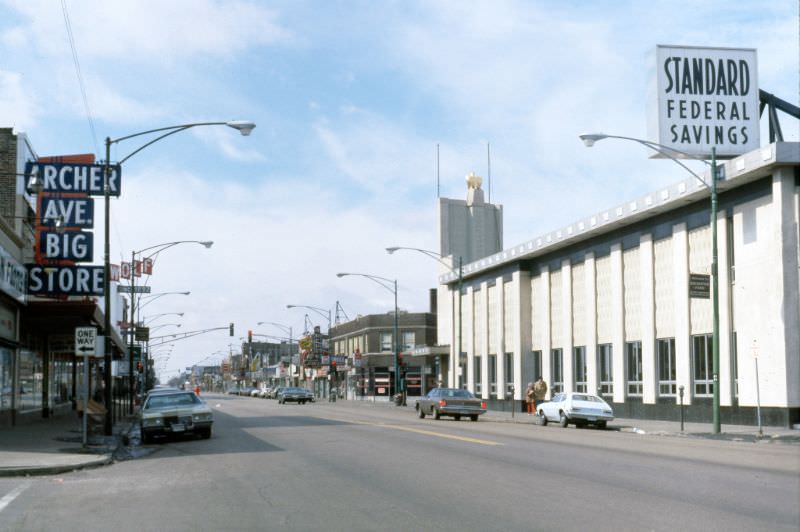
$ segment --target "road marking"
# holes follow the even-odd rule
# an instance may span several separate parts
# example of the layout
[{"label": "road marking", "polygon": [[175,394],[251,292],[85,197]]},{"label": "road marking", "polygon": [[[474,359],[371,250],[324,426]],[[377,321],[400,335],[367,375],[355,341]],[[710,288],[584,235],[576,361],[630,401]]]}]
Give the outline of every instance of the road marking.
[{"label": "road marking", "polygon": [[29,482],[18,486],[2,498],[0,500],[0,513],[17,497],[32,484]]},{"label": "road marking", "polygon": [[496,441],[453,435],[444,433],[404,426],[363,421],[338,419],[338,421],[355,424],[379,427],[416,433],[431,436],[477,444],[491,446],[501,446],[505,444]]}]

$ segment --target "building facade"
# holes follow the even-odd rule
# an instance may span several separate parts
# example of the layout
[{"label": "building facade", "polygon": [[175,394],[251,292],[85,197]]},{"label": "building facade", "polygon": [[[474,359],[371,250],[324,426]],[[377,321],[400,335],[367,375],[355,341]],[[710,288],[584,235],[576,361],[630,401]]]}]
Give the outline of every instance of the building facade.
[{"label": "building facade", "polygon": [[[712,375],[712,299],[690,296],[690,280],[709,278],[712,259],[709,188],[690,177],[670,186],[465,265],[460,290],[456,271],[441,275],[439,323],[446,322],[450,355],[446,370],[450,385],[463,385],[491,403],[512,400],[522,403],[525,385],[542,375],[552,391],[584,391],[600,393],[611,403],[617,416],[676,419],[681,399],[690,420],[711,421]],[[765,423],[783,425],[800,422],[800,304],[799,297],[800,143],[777,142],[723,163],[723,177],[718,180],[719,202],[717,221],[719,305],[720,398],[722,423],[755,423],[759,396]],[[461,336],[461,356],[456,358],[455,346]]]},{"label": "building facade", "polygon": [[[335,355],[346,362],[338,371],[344,379],[339,381],[346,389],[346,398],[353,399],[388,400],[401,390],[395,390],[394,337],[394,312],[361,316],[331,328],[332,348]],[[448,352],[444,349],[436,350],[436,316],[433,312],[411,313],[400,311],[398,315],[398,333],[400,344],[400,357],[401,385],[410,397],[423,395],[443,379],[441,359],[446,358]]]}]

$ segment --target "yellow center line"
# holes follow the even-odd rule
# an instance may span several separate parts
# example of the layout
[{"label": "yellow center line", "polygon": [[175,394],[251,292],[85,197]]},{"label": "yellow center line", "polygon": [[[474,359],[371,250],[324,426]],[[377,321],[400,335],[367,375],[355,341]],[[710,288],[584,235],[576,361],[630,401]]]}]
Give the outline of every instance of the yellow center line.
[{"label": "yellow center line", "polygon": [[404,426],[354,420],[336,419],[336,421],[347,423],[386,428],[416,433],[425,435],[477,444],[491,446],[501,446],[505,444],[499,442],[449,434]]}]

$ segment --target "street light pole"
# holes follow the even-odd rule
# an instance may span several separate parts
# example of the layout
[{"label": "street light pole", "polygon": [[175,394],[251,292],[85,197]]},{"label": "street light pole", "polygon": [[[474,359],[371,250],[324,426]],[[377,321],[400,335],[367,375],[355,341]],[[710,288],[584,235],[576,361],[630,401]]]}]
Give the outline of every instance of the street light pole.
[{"label": "street light pole", "polygon": [[[712,430],[715,435],[721,433],[720,412],[719,371],[719,306],[718,283],[718,258],[717,217],[718,203],[717,184],[718,176],[716,160],[716,147],[711,147],[711,163],[699,157],[665,145],[641,139],[630,137],[598,133],[580,135],[581,139],[587,147],[591,147],[595,142],[606,138],[610,138],[634,141],[667,157],[684,168],[710,190],[710,200],[711,204],[710,223],[712,235],[712,258],[711,271],[713,322],[712,327],[712,363],[713,385],[712,420]],[[692,159],[701,161],[710,166],[711,178],[710,184],[676,158],[672,153]]]},{"label": "street light pole", "polygon": [[[462,301],[461,296],[463,284],[463,259],[460,255],[458,258],[458,318],[457,341],[457,353],[453,365],[460,364],[462,349]],[[452,273],[453,271],[452,266],[444,261],[444,257],[439,253],[433,251],[418,248],[394,246],[386,248],[387,253],[392,254],[398,250],[410,250],[419,252],[436,260],[446,267]]]},{"label": "street light pole", "polygon": [[111,145],[132,138],[158,132],[165,132],[141,146],[118,162],[121,169],[121,164],[140,151],[166,137],[193,127],[201,126],[224,125],[238,130],[244,136],[248,136],[256,126],[252,121],[228,121],[226,122],[201,122],[153,129],[113,139],[106,137],[105,143],[106,149],[104,167],[104,199],[105,203],[104,238],[104,277],[103,282],[104,298],[104,379],[106,384],[104,398],[107,407],[104,426],[104,434],[108,436],[112,435],[113,427],[112,389],[111,352],[111,323],[110,270],[110,203]]},{"label": "street light pole", "polygon": [[337,277],[354,276],[359,276],[367,278],[393,293],[394,297],[394,315],[393,336],[395,379],[394,377],[395,389],[395,393],[400,393],[399,351],[400,341],[399,343],[398,306],[397,295],[398,291],[396,278],[393,280],[377,276],[360,273],[336,273]]}]

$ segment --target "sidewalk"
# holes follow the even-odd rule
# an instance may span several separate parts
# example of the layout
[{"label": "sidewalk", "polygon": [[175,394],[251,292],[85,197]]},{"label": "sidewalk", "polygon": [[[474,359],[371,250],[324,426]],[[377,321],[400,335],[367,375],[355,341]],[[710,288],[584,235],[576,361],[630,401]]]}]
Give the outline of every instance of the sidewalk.
[{"label": "sidewalk", "polygon": [[[619,418],[609,423],[606,430],[610,431],[634,433],[644,436],[665,436],[710,439],[759,443],[775,443],[800,445],[800,430],[782,427],[768,426],[763,427],[763,436],[758,435],[758,426],[740,425],[721,425],[721,434],[713,434],[710,419],[708,423],[684,423],[684,429],[681,433],[680,420],[670,421],[639,419],[627,419]],[[537,425],[540,425],[539,418],[522,412],[514,412],[513,418],[510,411],[490,410],[479,418],[483,421]],[[409,414],[413,413],[415,403],[413,398],[409,398],[405,407],[398,407],[388,401],[342,401],[341,403],[363,404],[367,406],[409,410]]]},{"label": "sidewalk", "polygon": [[[67,415],[0,430],[0,477],[56,474],[86,468],[102,466],[112,463],[118,450],[123,448],[123,442],[135,426],[135,418],[124,418],[118,421],[111,436],[91,435],[86,449],[82,448],[82,435],[79,421],[76,416]],[[626,419],[615,419],[606,430],[639,434],[645,437],[675,437],[702,438],[765,444],[789,444],[800,445],[800,431],[781,427],[763,427],[763,437],[758,436],[758,428],[753,426],[723,425],[721,434],[715,435],[711,433],[711,423],[685,423],[684,432],[680,431],[680,421],[669,421]],[[482,422],[512,423],[538,425],[538,418],[524,413],[515,413],[491,410],[480,417]],[[398,407],[389,401],[380,402],[341,400],[335,403],[319,402],[326,405],[351,408],[383,408],[406,411],[409,416],[414,416],[414,401],[409,399],[408,406]]]},{"label": "sidewalk", "polygon": [[102,466],[112,463],[116,452],[131,427],[132,419],[123,418],[115,424],[112,436],[89,434],[86,448],[82,448],[82,434],[79,420],[75,414],[60,416],[0,430],[0,477],[56,474],[86,468]]}]

